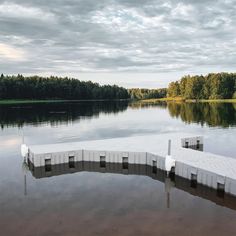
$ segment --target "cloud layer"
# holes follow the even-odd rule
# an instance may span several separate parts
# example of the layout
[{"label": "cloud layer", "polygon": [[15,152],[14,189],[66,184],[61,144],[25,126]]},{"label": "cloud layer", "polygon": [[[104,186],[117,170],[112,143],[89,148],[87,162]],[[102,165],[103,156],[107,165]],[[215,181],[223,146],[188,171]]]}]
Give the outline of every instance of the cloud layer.
[{"label": "cloud layer", "polygon": [[145,1],[137,0],[59,0],[55,1],[41,0],[10,0],[0,2],[0,70],[4,73],[63,74],[71,74],[75,75],[82,72],[114,72],[171,73],[201,73],[213,71],[231,71],[235,68],[236,60],[236,0],[213,1],[205,0],[159,1],[149,0]]}]

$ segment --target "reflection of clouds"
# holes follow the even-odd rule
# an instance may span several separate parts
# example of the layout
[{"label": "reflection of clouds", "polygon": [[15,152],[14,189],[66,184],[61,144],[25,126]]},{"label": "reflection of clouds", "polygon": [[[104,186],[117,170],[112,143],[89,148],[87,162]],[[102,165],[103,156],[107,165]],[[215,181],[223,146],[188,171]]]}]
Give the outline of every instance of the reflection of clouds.
[{"label": "reflection of clouds", "polygon": [[[20,146],[22,142],[22,138],[18,133],[16,134],[12,134],[12,130],[13,129],[8,130],[10,131],[9,133],[5,130],[1,130],[0,133],[0,158],[2,162],[3,160],[3,158],[8,158],[15,154],[20,156]],[[10,132],[11,134],[9,134]]]},{"label": "reflection of clouds", "polygon": [[[218,154],[229,156],[236,157],[236,152],[235,148],[236,144],[235,137],[235,128],[226,129],[222,128],[211,128],[206,126],[202,127],[198,124],[192,123],[187,124],[182,121],[181,118],[171,117],[167,109],[162,107],[149,107],[145,108],[135,109],[129,108],[124,112],[116,114],[105,114],[101,113],[98,118],[94,117],[77,120],[74,121],[68,125],[66,124],[59,125],[55,127],[49,124],[41,123],[37,127],[31,124],[24,125],[24,135],[26,144],[41,144],[54,143],[73,142],[87,140],[105,139],[110,138],[135,136],[176,132],[197,133],[204,136],[205,144],[204,149],[207,151]],[[17,128],[7,128],[1,131],[0,140],[0,144],[1,148],[8,152],[13,149],[19,152],[22,138],[22,130],[18,130]]]},{"label": "reflection of clouds", "polygon": [[6,138],[5,136],[4,139],[5,140],[2,140],[0,139],[1,140],[0,145],[0,146],[9,147],[14,147],[16,145],[20,145],[22,143],[22,139],[19,137],[11,137],[7,139]]}]

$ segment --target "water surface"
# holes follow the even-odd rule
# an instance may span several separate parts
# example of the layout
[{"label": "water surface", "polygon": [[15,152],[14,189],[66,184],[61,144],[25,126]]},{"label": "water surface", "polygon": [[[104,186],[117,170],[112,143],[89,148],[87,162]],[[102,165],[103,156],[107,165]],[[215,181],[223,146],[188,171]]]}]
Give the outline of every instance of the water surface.
[{"label": "water surface", "polygon": [[0,235],[128,235],[236,235],[235,219],[236,221],[235,199],[227,196],[223,198],[218,197],[214,191],[199,188],[195,191],[187,183],[180,181],[173,183],[167,196],[165,179],[136,173],[119,173],[100,171],[96,168],[91,171],[87,169],[39,178],[35,178],[30,171],[25,170],[19,150],[23,132],[26,144],[35,144],[58,143],[85,140],[90,140],[172,132],[182,132],[197,133],[204,136],[204,150],[218,154],[236,158],[236,104],[189,104],[161,103],[154,105],[143,105],[139,103],[128,104],[128,102],[88,102],[84,103],[77,103],[14,105],[6,105],[0,106]]}]

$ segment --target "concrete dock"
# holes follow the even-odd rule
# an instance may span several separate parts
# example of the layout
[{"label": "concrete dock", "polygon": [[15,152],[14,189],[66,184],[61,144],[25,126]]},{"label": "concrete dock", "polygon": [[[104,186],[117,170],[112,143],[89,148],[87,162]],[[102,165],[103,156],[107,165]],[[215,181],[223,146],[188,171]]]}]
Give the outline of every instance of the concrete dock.
[{"label": "concrete dock", "polygon": [[[80,162],[97,162],[106,167],[106,163],[118,163],[122,164],[123,168],[129,170],[129,164],[146,165],[165,171],[167,170],[167,159],[173,160],[171,168],[172,174],[209,187],[236,196],[236,159],[231,158],[201,151],[203,146],[203,138],[198,135],[180,133],[166,134],[130,137],[78,142],[70,143],[64,143],[44,145],[32,145],[28,146],[27,159],[35,167],[44,167],[49,173],[51,170],[51,166],[66,163],[73,168],[73,163]],[[171,150],[168,154],[168,143],[171,139]]]}]

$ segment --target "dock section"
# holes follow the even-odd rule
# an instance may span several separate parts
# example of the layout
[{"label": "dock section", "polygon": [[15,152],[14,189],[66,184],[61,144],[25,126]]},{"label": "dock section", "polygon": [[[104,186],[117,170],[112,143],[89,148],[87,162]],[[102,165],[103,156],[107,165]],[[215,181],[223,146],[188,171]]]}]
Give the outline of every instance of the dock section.
[{"label": "dock section", "polygon": [[[166,171],[167,159],[173,160],[173,165],[170,173],[189,180],[232,195],[236,196],[236,159],[228,157],[217,155],[203,151],[203,137],[191,134],[177,133],[179,134],[166,134],[130,137],[78,142],[70,143],[42,145],[32,145],[28,146],[28,150],[27,157],[30,164],[35,167],[45,167],[46,171],[50,172],[53,166],[64,163],[73,168],[74,164],[78,162],[98,162],[101,166],[106,167],[106,163],[120,163],[123,169],[129,171],[129,165],[145,165],[165,171]],[[171,148],[167,146],[171,139]]]}]

